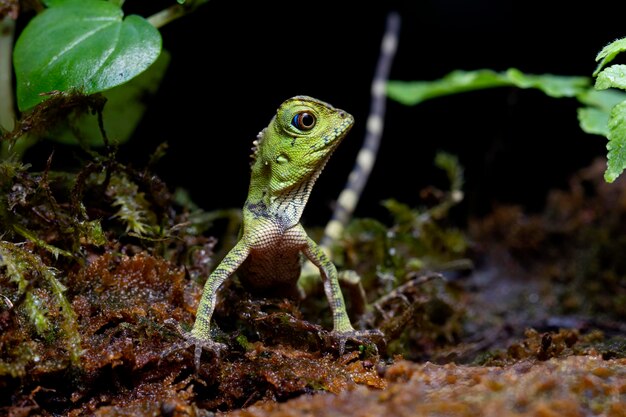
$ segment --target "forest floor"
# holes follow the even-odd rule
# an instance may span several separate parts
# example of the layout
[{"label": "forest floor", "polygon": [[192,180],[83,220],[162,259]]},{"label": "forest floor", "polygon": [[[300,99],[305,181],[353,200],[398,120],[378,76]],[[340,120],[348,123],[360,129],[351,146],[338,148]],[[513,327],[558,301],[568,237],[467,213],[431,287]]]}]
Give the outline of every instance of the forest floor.
[{"label": "forest floor", "polygon": [[[303,304],[284,299],[262,299],[249,294],[231,279],[220,290],[215,337],[229,347],[219,358],[204,352],[200,369],[195,370],[191,348],[164,353],[181,339],[164,322],[171,317],[186,326],[192,323],[205,276],[216,263],[215,242],[193,217],[201,212],[181,209],[162,183],[150,176],[111,163],[88,167],[70,188],[63,177],[4,168],[6,216],[2,220],[15,231],[6,231],[0,249],[0,414],[11,416],[59,415],[78,416],[198,416],[214,414],[240,416],[417,416],[626,416],[626,239],[626,180],[607,185],[602,178],[604,161],[598,161],[572,178],[569,189],[551,191],[542,213],[526,213],[518,206],[498,206],[485,218],[471,220],[467,229],[446,237],[464,235],[463,256],[415,257],[415,229],[404,229],[400,221],[380,232],[381,224],[361,220],[344,242],[342,266],[376,272],[364,277],[367,293],[376,295],[357,324],[382,330],[386,340],[377,340],[378,349],[353,343],[340,355],[328,330],[330,317],[321,291]],[[138,226],[115,209],[145,203],[143,223]],[[374,240],[391,232],[397,237],[384,243],[400,249],[391,259]],[[169,224],[167,238],[149,234],[148,226]],[[389,291],[386,279],[401,272],[404,280]],[[116,228],[127,226],[124,239]],[[135,200],[124,200],[124,193],[135,195]],[[87,219],[104,219],[98,225]]]}]

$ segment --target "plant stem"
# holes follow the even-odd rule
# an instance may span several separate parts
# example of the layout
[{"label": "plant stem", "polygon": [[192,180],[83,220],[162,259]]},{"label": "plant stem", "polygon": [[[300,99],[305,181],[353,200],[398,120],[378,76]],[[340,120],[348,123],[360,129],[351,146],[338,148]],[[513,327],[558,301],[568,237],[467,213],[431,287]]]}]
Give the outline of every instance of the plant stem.
[{"label": "plant stem", "polygon": [[178,4],[169,7],[147,18],[148,22],[152,24],[154,27],[159,28],[193,11],[199,6],[204,3],[208,2],[208,0],[197,0],[195,1],[188,1],[185,6]]},{"label": "plant stem", "polygon": [[[12,58],[13,44],[15,29],[15,22],[10,16],[6,16],[0,22],[0,134],[4,131],[9,131],[13,130],[15,122],[15,113],[13,96],[12,75]],[[7,140],[0,143],[0,158],[5,159],[9,153],[9,144]]]},{"label": "plant stem", "polygon": [[0,126],[7,130],[12,130],[15,122],[15,113],[13,105],[12,70],[12,50],[15,28],[15,21],[7,15],[0,23]]}]

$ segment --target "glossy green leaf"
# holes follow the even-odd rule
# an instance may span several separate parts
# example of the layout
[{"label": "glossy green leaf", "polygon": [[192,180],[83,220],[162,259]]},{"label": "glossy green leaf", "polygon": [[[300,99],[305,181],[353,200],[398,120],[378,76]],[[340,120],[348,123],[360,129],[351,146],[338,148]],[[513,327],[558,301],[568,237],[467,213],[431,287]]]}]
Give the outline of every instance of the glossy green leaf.
[{"label": "glossy green leaf", "polygon": [[87,94],[104,91],[128,81],[149,67],[159,56],[161,49],[161,38],[159,32],[142,17],[132,15],[123,19],[122,9],[112,3],[100,0],[59,0],[51,2],[52,6],[31,20],[17,41],[14,53],[14,61],[17,83],[18,106],[23,111],[45,100],[45,93],[57,90],[64,91],[77,90]]},{"label": "glossy green leaf", "polygon": [[509,86],[521,88],[533,88],[541,90],[546,94],[553,97],[572,97],[582,93],[589,85],[591,80],[587,77],[573,76],[559,76],[550,74],[536,75],[523,73],[516,69],[510,69],[504,72],[498,72],[483,69],[474,71],[454,71],[440,79],[431,81],[389,81],[387,87],[387,93],[389,97],[406,105],[415,105],[426,100],[452,94],[489,88]]},{"label": "glossy green leaf", "polygon": [[604,90],[602,89],[615,88],[626,89],[626,65],[613,65],[601,71],[597,76],[595,87],[597,89]]},{"label": "glossy green leaf", "polygon": [[[107,100],[103,113],[103,123],[108,138],[113,142],[119,144],[126,142],[131,136],[142,118],[148,104],[146,98],[156,93],[170,62],[170,54],[164,49],[156,62],[145,71],[128,82],[113,88],[103,93]],[[78,119],[73,118],[66,123],[61,124],[49,137],[54,140],[62,143],[75,145],[80,142],[92,147],[102,146],[104,142],[101,134],[97,115],[81,113]]]},{"label": "glossy green leaf", "polygon": [[594,76],[598,74],[603,68],[615,58],[615,56],[624,51],[626,51],[626,38],[623,38],[610,43],[606,46],[600,51],[596,57],[596,61],[600,61],[596,69],[593,74]]},{"label": "glossy green leaf", "polygon": [[626,167],[626,101],[616,105],[611,112],[608,124],[609,133],[608,136],[609,141],[607,144],[608,156],[607,169],[605,173],[605,180],[612,183],[623,171]]}]

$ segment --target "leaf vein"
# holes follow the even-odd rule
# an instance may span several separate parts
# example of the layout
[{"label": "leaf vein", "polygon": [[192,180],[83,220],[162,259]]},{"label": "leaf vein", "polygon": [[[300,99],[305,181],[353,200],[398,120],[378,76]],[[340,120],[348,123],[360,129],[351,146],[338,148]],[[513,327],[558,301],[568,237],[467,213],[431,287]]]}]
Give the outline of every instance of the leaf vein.
[{"label": "leaf vein", "polygon": [[[100,26],[92,30],[87,32],[73,41],[69,43],[62,49],[56,55],[52,56],[50,60],[44,69],[48,69],[58,60],[64,55],[70,51],[77,45],[89,38],[95,35],[101,31],[118,22],[117,20],[112,20],[109,24]],[[96,20],[101,20],[105,21],[108,19],[93,19]]]}]

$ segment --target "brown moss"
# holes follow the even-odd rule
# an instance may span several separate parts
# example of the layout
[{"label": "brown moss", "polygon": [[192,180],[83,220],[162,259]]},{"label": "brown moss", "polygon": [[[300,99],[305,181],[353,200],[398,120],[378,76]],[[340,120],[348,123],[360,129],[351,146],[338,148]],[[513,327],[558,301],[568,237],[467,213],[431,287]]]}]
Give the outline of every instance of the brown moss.
[{"label": "brown moss", "polygon": [[163,347],[159,338],[150,337],[158,334],[157,323],[161,323],[169,317],[190,318],[190,314],[183,309],[183,297],[185,282],[184,271],[145,253],[129,256],[108,253],[97,258],[85,268],[70,276],[69,282],[76,295],[72,303],[81,326],[85,348],[83,359],[83,369],[87,372],[99,369],[106,365],[117,366],[125,364],[133,368],[140,368],[151,362],[158,362]]},{"label": "brown moss", "polygon": [[[261,405],[219,415],[249,417],[274,416],[369,416],[389,416],[444,415],[449,417],[482,416],[516,417],[557,416],[576,417],[594,414],[621,416],[626,408],[626,401],[618,394],[626,374],[626,359],[605,361],[598,357],[586,356],[571,356],[540,361],[531,365],[499,367],[481,367],[449,365],[417,364],[405,361],[399,361],[388,369],[386,375],[389,385],[384,391],[372,391],[362,387],[335,395],[322,394],[311,398],[301,397],[279,405]],[[608,368],[607,378],[589,377],[591,371],[600,368]],[[581,395],[580,389],[581,383],[585,390],[593,390],[593,396]]]},{"label": "brown moss", "polygon": [[[9,367],[0,379],[0,411],[18,415],[202,415],[215,410],[233,410],[232,415],[359,415],[534,416],[625,415],[626,346],[620,313],[623,309],[623,278],[619,234],[595,232],[597,227],[622,233],[621,214],[610,214],[610,208],[624,210],[626,191],[616,196],[585,174],[574,183],[570,192],[553,195],[548,211],[541,216],[528,216],[519,209],[504,209],[485,221],[481,244],[496,249],[484,252],[492,263],[492,280],[485,280],[485,269],[478,269],[469,277],[451,274],[448,279],[409,282],[376,306],[389,307],[372,315],[393,338],[401,336],[402,352],[420,364],[394,357],[391,365],[354,342],[349,353],[339,356],[327,323],[317,318],[331,318],[318,307],[307,309],[289,300],[257,298],[245,291],[232,278],[221,288],[215,316],[216,336],[230,347],[218,358],[204,352],[200,370],[195,373],[192,349],[179,350],[163,358],[162,353],[181,338],[161,323],[172,317],[185,326],[191,326],[202,289],[201,281],[211,270],[214,241],[180,227],[191,217],[177,214],[165,186],[146,173],[132,171],[111,160],[85,169],[76,181],[72,200],[53,198],[55,181],[29,175],[25,166],[13,172],[14,183],[22,185],[4,199],[16,222],[26,227],[36,241],[19,245],[37,255],[40,264],[57,269],[79,331],[82,354],[77,365],[67,359],[68,341],[57,323],[63,318],[49,287],[38,285],[36,273],[23,281],[29,296],[51,311],[42,316],[54,324],[51,332],[38,333],[24,325],[14,306],[25,302],[19,296],[0,298],[0,351]],[[152,240],[137,235],[112,238],[124,225],[112,218],[111,206],[80,209],[84,201],[101,204],[108,180],[93,175],[106,172],[123,174],[146,195],[145,203],[155,215],[146,218],[156,230],[167,230]],[[92,218],[102,218],[108,239],[100,244],[71,229]],[[85,257],[55,259],[49,252],[51,243]],[[373,294],[382,289],[377,267],[383,262],[374,262],[368,267],[375,276]],[[601,256],[590,258],[585,250],[598,237]],[[488,352],[480,366],[464,366],[462,361],[473,361],[480,352]],[[580,187],[590,181],[597,192],[592,200]],[[5,277],[1,283],[12,290],[19,285]],[[588,315],[604,308],[608,313],[599,319]],[[358,262],[357,240],[349,256]],[[588,265],[571,255],[585,253],[583,260],[595,260]],[[567,311],[585,314],[564,317]],[[600,269],[606,259],[611,270]],[[418,277],[404,270],[404,278]],[[322,293],[320,305],[328,306]],[[411,236],[406,245],[416,244]],[[124,194],[121,186],[113,191]]]},{"label": "brown moss", "polygon": [[202,406],[210,409],[234,408],[260,401],[269,401],[284,400],[306,392],[324,391],[336,394],[355,387],[359,384],[382,389],[386,384],[373,367],[357,359],[356,354],[350,354],[338,360],[328,355],[323,356],[318,353],[310,353],[280,346],[267,347],[257,342],[252,348],[237,360],[220,363],[216,381],[220,394],[210,399],[202,401]]},{"label": "brown moss", "polygon": [[[80,407],[73,410],[76,415],[91,411],[109,415],[122,412],[139,413],[162,411],[159,404],[168,399],[165,407],[169,410],[181,409],[181,404],[190,404],[201,392],[206,399],[199,403],[209,409],[238,407],[254,401],[286,399],[302,393],[322,390],[337,393],[360,384],[381,388],[385,385],[371,363],[359,360],[358,351],[340,358],[285,346],[267,346],[259,342],[246,344],[246,351],[235,345],[229,354],[218,361],[205,362],[199,375],[191,377],[191,353],[182,350],[167,358],[160,357],[170,342],[178,342],[176,337],[166,340],[167,333],[160,323],[171,316],[184,323],[191,323],[201,287],[186,280],[184,271],[161,259],[142,252],[131,256],[108,252],[91,260],[89,265],[70,276],[68,282],[74,295],[72,302],[83,338],[82,375],[70,399]],[[300,320],[287,321],[302,334],[311,331],[307,326],[296,327]],[[107,388],[98,390],[97,398],[91,396],[91,388],[103,384]],[[256,321],[259,317],[252,315],[247,320]],[[63,401],[62,395],[55,400]],[[183,407],[185,413],[192,412]]]}]

